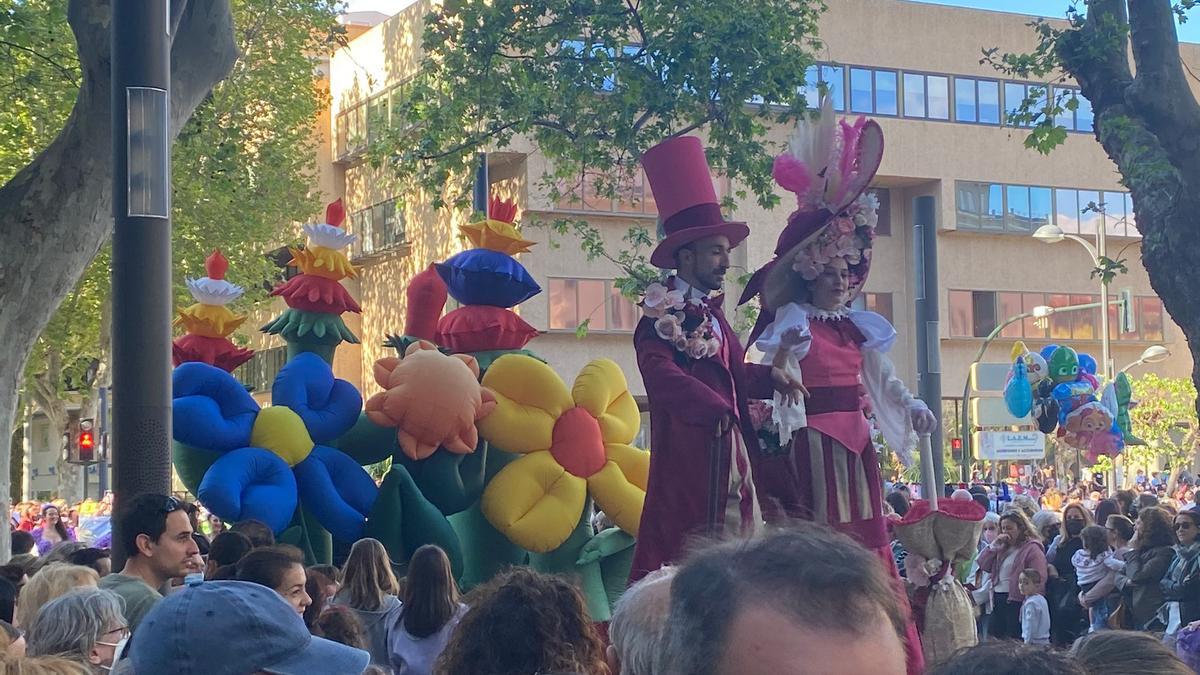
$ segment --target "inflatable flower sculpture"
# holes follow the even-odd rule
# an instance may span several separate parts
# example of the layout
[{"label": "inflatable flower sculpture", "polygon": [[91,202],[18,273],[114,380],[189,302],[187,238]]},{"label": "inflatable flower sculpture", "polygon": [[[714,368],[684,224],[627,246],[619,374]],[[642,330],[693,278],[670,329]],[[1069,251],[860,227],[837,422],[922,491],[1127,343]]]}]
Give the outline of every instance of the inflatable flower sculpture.
[{"label": "inflatable flower sculpture", "polygon": [[494,411],[479,422],[480,434],[493,445],[523,456],[503,468],[488,484],[482,496],[482,512],[489,522],[513,542],[536,554],[552,551],[569,538],[586,508],[588,493],[620,529],[637,536],[649,471],[649,453],[630,446],[640,426],[639,411],[618,365],[607,359],[592,361],[580,372],[571,391],[550,367],[529,355],[509,354],[494,361],[481,382],[492,391],[498,403]]},{"label": "inflatable flower sculpture", "polygon": [[479,384],[479,367],[472,355],[444,355],[431,342],[421,341],[409,345],[403,360],[393,357],[381,359],[374,366],[375,380],[386,390],[368,399],[365,413],[371,421],[381,426],[397,428],[397,439],[403,452],[413,460],[422,460],[432,455],[441,446],[453,454],[473,453],[478,442],[476,421],[488,415],[496,404],[491,392]]},{"label": "inflatable flower sculpture", "polygon": [[245,290],[227,281],[225,277],[229,264],[218,248],[205,261],[206,276],[185,281],[196,303],[180,310],[173,326],[184,328],[186,334],[173,341],[173,361],[176,366],[186,362],[203,362],[230,372],[253,356],[254,351],[238,347],[227,338],[247,319],[244,315],[234,314],[226,305],[240,298]]},{"label": "inflatable flower sculpture", "polygon": [[287,527],[300,502],[339,541],[354,541],[362,536],[365,521],[377,498],[377,487],[365,470],[348,455],[328,445],[349,430],[357,420],[363,401],[352,384],[334,377],[329,365],[314,353],[300,353],[282,368],[272,386],[273,405],[262,409],[229,373],[204,363],[185,363],[174,369],[174,437],[183,444],[221,454],[203,476],[196,495],[212,512],[229,522],[258,518],[278,534]]},{"label": "inflatable flower sculpture", "polygon": [[358,339],[343,322],[340,315],[346,311],[361,313],[361,307],[339,281],[356,276],[356,272],[343,250],[355,242],[358,237],[342,229],[345,213],[340,199],[329,204],[326,211],[326,223],[304,225],[309,245],[305,248],[289,248],[292,258],[288,265],[300,268],[301,272],[273,289],[272,294],[283,298],[288,308],[283,314],[261,328],[263,332],[280,335],[289,342],[290,352],[313,351],[331,357],[333,348],[342,341],[358,343]]}]

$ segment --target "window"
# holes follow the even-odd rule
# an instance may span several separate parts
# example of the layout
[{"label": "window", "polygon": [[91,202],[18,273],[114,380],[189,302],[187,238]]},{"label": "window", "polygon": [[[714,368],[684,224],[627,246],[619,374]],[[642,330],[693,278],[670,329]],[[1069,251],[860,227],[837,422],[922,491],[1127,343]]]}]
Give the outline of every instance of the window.
[{"label": "window", "polygon": [[[1072,340],[1099,340],[1101,335],[1099,328],[1100,320],[1100,309],[1098,308],[1078,310],[1067,313],[1071,318],[1072,326]],[[1088,295],[1071,295],[1070,300],[1070,305],[1081,305],[1093,303],[1099,303],[1099,297]]]},{"label": "window", "polygon": [[1028,113],[1035,116],[1030,122],[1023,122],[1015,125],[1009,118],[1005,121],[1016,126],[1031,126],[1036,124],[1040,121],[1036,115],[1040,113],[1045,113],[1048,103],[1048,85],[1033,83],[1004,82],[1005,111],[1008,117],[1016,115],[1026,99],[1032,99]]},{"label": "window", "polygon": [[904,117],[926,117],[925,96],[925,80],[924,75],[905,73],[903,77],[904,109]]},{"label": "window", "polygon": [[[1001,322],[1022,313],[1022,294],[1014,292],[997,292],[996,296],[997,300],[997,319]],[[1023,322],[1016,322],[1004,328],[1000,333],[1000,337],[1007,338],[1023,338]]]},{"label": "window", "polygon": [[965,78],[955,78],[955,120],[962,122],[978,122],[978,111],[976,89],[976,84],[974,80]]},{"label": "window", "polygon": [[1164,312],[1161,299],[1143,297],[1137,299],[1138,308],[1137,321],[1139,325],[1142,340],[1153,342],[1162,342],[1164,338]]},{"label": "window", "polygon": [[892,293],[864,293],[865,303],[865,309],[879,314],[894,325],[893,302]]},{"label": "window", "polygon": [[812,109],[820,108],[821,93],[825,92],[831,99],[832,107],[837,111],[845,111],[844,72],[843,67],[826,64],[815,64],[808,67],[805,74],[805,84],[801,90],[807,106]]},{"label": "window", "polygon": [[363,103],[358,103],[340,112],[337,119],[337,157],[342,159],[363,149],[366,145],[367,121],[367,105]]},{"label": "window", "polygon": [[896,72],[854,67],[850,69],[850,112],[869,114],[895,115],[897,109]]},{"label": "window", "polygon": [[1000,124],[1000,105],[999,82],[987,80],[978,80],[977,84],[979,113],[979,122],[983,123]]},{"label": "window", "polygon": [[1029,188],[1024,186],[1008,185],[1006,189],[1007,208],[1004,222],[1005,230],[1032,233],[1030,215]]},{"label": "window", "polygon": [[403,213],[395,199],[390,199],[352,213],[349,216],[351,231],[360,237],[356,244],[357,254],[368,255],[405,243],[405,231]]},{"label": "window", "polygon": [[[1140,236],[1135,226],[1128,193],[1110,191],[1106,192],[1037,186],[1005,185],[957,180],[956,185],[956,229],[1029,235],[1043,225],[1054,223],[1066,233],[1094,235],[1102,225],[1109,236],[1136,238]],[[1099,206],[1104,200],[1103,214]]]},{"label": "window", "polygon": [[883,188],[875,188],[867,191],[875,196],[879,203],[877,213],[878,221],[875,230],[876,236],[891,236],[891,230],[890,190]]},{"label": "window", "polygon": [[242,382],[251,387],[253,391],[266,392],[270,390],[275,379],[287,360],[287,347],[281,346],[258,351],[246,362],[237,369],[237,378]]},{"label": "window", "polygon": [[[1093,131],[1093,115],[1090,102],[1080,94],[1078,89],[1067,87],[1055,87],[1054,93],[1057,105],[1062,108],[1062,112],[1055,116],[1055,124],[1062,126],[1071,131],[1088,132]],[[1071,110],[1068,105],[1073,102],[1075,110]]]},{"label": "window", "polygon": [[904,87],[904,117],[948,120],[950,103],[949,92],[949,78],[945,76],[904,73],[903,81]]},{"label": "window", "polygon": [[[603,213],[640,214],[653,216],[657,215],[657,206],[644,172],[639,169],[629,180],[625,180],[614,186],[614,195],[610,197],[604,194],[605,190],[599,183],[605,181],[605,176],[590,169],[584,176],[570,180],[559,186],[560,195],[555,207],[560,210],[585,211]],[[713,177],[715,190],[719,201],[731,191],[728,178],[718,172],[714,172]]]},{"label": "window", "polygon": [[1078,202],[1078,191],[1070,189],[1056,189],[1054,193],[1055,201],[1055,224],[1066,233],[1079,233],[1080,208]]},{"label": "window", "polygon": [[549,325],[550,330],[574,330],[586,320],[590,331],[633,332],[640,314],[634,303],[623,296],[610,280],[597,279],[550,278],[548,285]]},{"label": "window", "polygon": [[379,95],[371,98],[368,104],[368,117],[366,133],[367,137],[367,145],[373,145],[378,141],[382,132],[388,127],[388,110],[389,98],[385,95]]}]

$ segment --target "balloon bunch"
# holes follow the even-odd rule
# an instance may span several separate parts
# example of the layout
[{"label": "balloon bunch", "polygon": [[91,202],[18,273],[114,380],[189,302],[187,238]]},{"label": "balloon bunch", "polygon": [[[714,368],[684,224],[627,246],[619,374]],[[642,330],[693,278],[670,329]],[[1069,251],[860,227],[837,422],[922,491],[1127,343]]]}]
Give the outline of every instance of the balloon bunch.
[{"label": "balloon bunch", "polygon": [[[1004,400],[1010,413],[1019,418],[1032,416],[1043,433],[1055,433],[1068,446],[1086,451],[1088,461],[1095,462],[1101,455],[1116,456],[1123,449],[1128,429],[1117,421],[1128,418],[1128,397],[1119,396],[1113,382],[1103,387],[1096,376],[1097,361],[1088,354],[1079,354],[1068,346],[1048,345],[1039,352],[1030,352],[1019,340],[1012,351],[1013,365],[1004,389]],[[1128,381],[1122,373],[1117,382],[1127,389]]]}]

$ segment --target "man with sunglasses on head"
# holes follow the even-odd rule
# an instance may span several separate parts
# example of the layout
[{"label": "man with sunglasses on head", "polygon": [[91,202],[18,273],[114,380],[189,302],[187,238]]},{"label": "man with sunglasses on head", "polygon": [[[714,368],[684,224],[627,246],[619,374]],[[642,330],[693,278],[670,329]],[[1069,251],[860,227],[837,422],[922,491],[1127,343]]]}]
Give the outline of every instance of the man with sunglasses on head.
[{"label": "man with sunglasses on head", "polygon": [[123,505],[118,516],[121,539],[113,544],[122,548],[126,556],[125,565],[120,572],[104,577],[98,585],[121,596],[125,602],[125,614],[130,630],[135,631],[141,620],[162,597],[159,589],[164,588],[172,578],[185,576],[190,571],[189,562],[200,553],[193,537],[193,529],[183,502],[165,495],[142,494],[136,496]]}]

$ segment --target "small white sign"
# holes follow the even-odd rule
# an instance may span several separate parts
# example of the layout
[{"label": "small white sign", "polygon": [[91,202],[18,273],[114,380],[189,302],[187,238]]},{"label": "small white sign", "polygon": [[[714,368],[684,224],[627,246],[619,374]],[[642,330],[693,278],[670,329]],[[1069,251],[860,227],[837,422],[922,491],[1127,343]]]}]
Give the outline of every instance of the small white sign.
[{"label": "small white sign", "polygon": [[973,435],[974,455],[976,459],[999,461],[1038,459],[1044,459],[1046,451],[1045,444],[1045,434],[1039,431],[980,431]]}]

